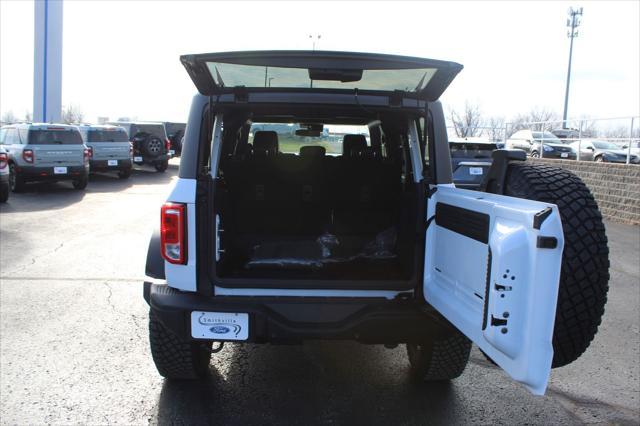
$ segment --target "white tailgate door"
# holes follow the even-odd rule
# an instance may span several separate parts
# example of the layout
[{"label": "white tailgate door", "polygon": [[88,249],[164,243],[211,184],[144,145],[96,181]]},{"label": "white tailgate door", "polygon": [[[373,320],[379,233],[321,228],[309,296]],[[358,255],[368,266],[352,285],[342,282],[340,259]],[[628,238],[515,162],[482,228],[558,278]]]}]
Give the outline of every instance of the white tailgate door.
[{"label": "white tailgate door", "polygon": [[544,394],[549,377],[553,355],[552,341],[563,247],[562,225],[557,207],[552,204],[455,188],[451,185],[439,185],[429,200],[427,209],[431,224],[427,228],[424,282],[424,294],[427,301],[479,347],[515,380],[522,383],[534,394]]}]

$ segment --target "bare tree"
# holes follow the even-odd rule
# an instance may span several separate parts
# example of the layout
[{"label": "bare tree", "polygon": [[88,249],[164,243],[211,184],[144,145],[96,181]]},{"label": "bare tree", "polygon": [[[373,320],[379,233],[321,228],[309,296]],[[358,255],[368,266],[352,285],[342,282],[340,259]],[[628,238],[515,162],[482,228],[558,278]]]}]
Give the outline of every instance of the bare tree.
[{"label": "bare tree", "polygon": [[556,112],[545,108],[536,108],[531,109],[527,114],[518,114],[512,119],[508,126],[508,136],[510,136],[518,130],[526,129],[530,129],[534,131],[547,131],[558,127],[562,127],[562,122]]},{"label": "bare tree", "polygon": [[12,110],[10,110],[3,113],[1,119],[0,117],[0,121],[4,124],[9,124],[14,123],[17,121],[17,117],[15,115]]},{"label": "bare tree", "polygon": [[492,141],[500,141],[504,139],[504,135],[505,121],[504,117],[499,117],[493,116],[486,119],[485,125],[486,129],[483,130],[483,135],[488,137]]},{"label": "bare tree", "polygon": [[76,105],[71,104],[63,107],[62,112],[62,116],[61,118],[63,123],[69,124],[80,123],[84,120],[84,114],[81,109],[81,108]]},{"label": "bare tree", "polygon": [[479,106],[466,101],[465,104],[464,111],[461,113],[452,109],[450,113],[450,118],[455,130],[457,137],[471,137],[480,135],[482,132],[482,114]]}]

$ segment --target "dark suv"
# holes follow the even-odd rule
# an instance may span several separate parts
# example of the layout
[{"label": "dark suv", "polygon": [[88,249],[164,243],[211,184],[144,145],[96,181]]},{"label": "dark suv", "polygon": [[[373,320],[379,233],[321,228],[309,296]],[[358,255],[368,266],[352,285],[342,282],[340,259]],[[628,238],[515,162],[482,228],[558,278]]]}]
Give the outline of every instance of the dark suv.
[{"label": "dark suv", "polygon": [[180,57],[199,92],[192,101],[177,181],[161,210],[160,225],[149,244],[143,296],[150,306],[149,328],[152,357],[160,374],[170,379],[198,379],[207,374],[211,354],[220,351],[224,342],[288,344],[317,339],[346,339],[392,347],[406,343],[412,374],[424,380],[449,380],[461,375],[468,361],[472,342],[516,380],[538,395],[545,392],[551,368],[566,365],[579,357],[592,340],[603,313],[608,283],[608,250],[600,212],[588,188],[572,173],[545,165],[528,164],[522,151],[495,150],[479,192],[454,186],[445,118],[439,97],[463,67],[455,62],[376,54],[313,51],[223,52]]},{"label": "dark suv", "polygon": [[114,122],[109,124],[123,127],[126,131],[133,148],[133,163],[140,165],[146,164],[153,165],[158,172],[164,172],[168,167],[168,162],[171,157],[170,152],[170,143],[163,123],[149,122]]},{"label": "dark suv", "polygon": [[184,132],[186,127],[186,123],[164,122],[164,124],[168,138],[170,142],[170,155],[179,157],[181,155],[182,147],[182,140],[184,136]]}]

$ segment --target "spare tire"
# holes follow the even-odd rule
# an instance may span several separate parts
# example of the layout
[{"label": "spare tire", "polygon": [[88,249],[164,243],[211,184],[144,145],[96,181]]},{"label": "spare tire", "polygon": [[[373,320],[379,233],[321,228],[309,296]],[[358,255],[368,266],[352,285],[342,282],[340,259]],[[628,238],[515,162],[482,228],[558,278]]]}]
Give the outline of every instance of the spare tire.
[{"label": "spare tire", "polygon": [[609,253],[606,234],[601,214],[591,192],[578,176],[566,170],[541,164],[519,163],[511,163],[507,171],[505,186],[505,195],[556,204],[558,206],[563,228],[564,245],[553,339],[554,354],[552,368],[564,366],[576,360],[588,347],[596,334],[602,318],[607,298],[609,275]]},{"label": "spare tire", "polygon": [[163,149],[163,141],[156,136],[152,135],[148,135],[146,139],[142,144],[143,149],[149,157],[157,157],[162,153]]}]

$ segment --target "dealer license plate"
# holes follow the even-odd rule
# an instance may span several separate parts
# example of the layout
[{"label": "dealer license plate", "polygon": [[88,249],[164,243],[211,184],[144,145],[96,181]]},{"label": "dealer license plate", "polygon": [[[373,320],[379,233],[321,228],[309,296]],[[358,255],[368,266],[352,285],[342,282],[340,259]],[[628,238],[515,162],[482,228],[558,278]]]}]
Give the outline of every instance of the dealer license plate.
[{"label": "dealer license plate", "polygon": [[68,171],[67,167],[54,167],[54,174],[67,174],[68,172]]},{"label": "dealer license plate", "polygon": [[108,166],[117,166],[118,164],[118,160],[108,160]]},{"label": "dealer license plate", "polygon": [[248,313],[207,312],[201,311],[193,311],[191,314],[191,333],[193,338],[198,339],[221,340],[248,340],[249,317]]},{"label": "dealer license plate", "polygon": [[169,150],[169,154],[172,155],[176,154],[175,153],[175,150]]},{"label": "dealer license plate", "polygon": [[569,154],[567,153],[562,153],[560,154],[561,158],[568,158]]},{"label": "dealer license plate", "polygon": [[143,160],[144,159],[140,156],[136,156],[135,158],[134,156],[134,162],[142,162]]}]

